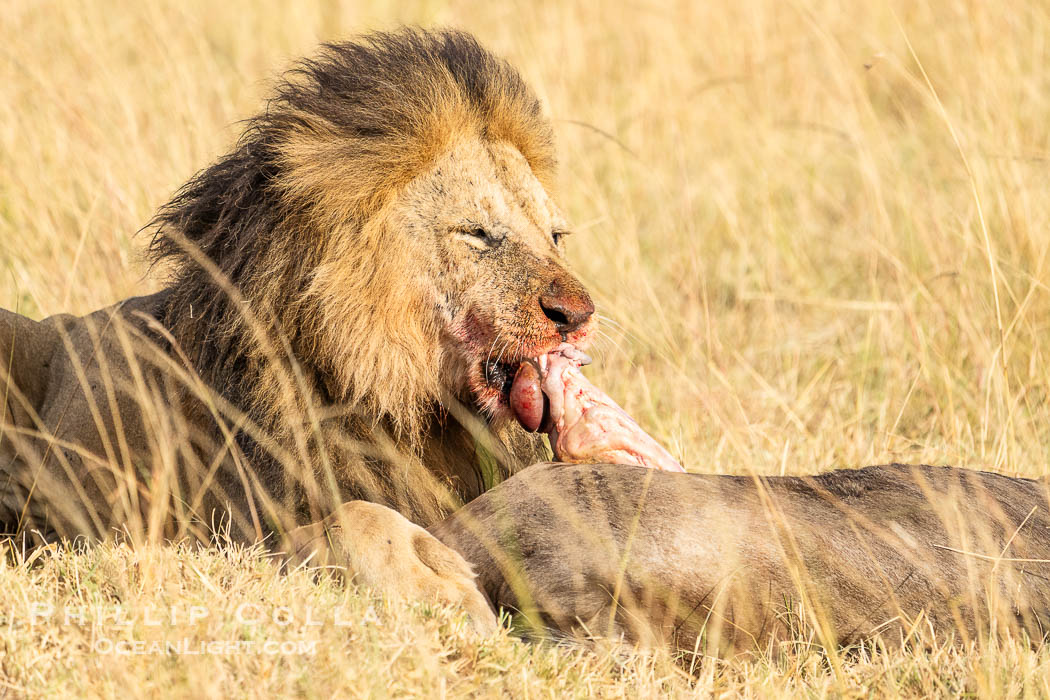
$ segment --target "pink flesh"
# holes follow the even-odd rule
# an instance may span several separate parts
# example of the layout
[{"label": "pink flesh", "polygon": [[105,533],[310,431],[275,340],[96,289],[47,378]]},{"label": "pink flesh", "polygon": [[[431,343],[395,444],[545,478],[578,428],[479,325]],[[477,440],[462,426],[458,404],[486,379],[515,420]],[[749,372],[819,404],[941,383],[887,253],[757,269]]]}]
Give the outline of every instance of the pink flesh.
[{"label": "pink flesh", "polygon": [[[637,465],[669,471],[685,471],[679,463],[610,398],[586,379],[578,368],[589,361],[586,355],[572,345],[563,344],[550,353],[522,366],[515,378],[511,392],[511,406],[519,420],[528,430],[537,430],[542,423],[548,431],[555,458],[567,462],[606,462]],[[549,403],[549,415],[544,422],[544,395]]]}]

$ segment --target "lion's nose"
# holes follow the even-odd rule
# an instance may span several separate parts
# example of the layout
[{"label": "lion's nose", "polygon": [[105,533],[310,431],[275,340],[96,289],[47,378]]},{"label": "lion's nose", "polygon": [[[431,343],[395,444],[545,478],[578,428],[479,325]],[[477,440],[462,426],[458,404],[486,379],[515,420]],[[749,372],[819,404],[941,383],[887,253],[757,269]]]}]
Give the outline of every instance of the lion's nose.
[{"label": "lion's nose", "polygon": [[539,297],[539,304],[544,314],[555,326],[560,333],[565,334],[573,332],[581,328],[589,319],[594,312],[594,305],[586,292],[581,289],[578,294],[564,288],[562,284],[555,281],[547,291]]}]

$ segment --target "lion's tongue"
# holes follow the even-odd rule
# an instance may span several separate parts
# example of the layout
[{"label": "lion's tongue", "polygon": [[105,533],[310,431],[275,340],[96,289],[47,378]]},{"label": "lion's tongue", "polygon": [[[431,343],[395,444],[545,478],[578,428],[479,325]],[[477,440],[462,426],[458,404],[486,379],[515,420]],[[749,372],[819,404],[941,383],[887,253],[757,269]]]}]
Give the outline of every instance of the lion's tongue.
[{"label": "lion's tongue", "polygon": [[541,386],[539,373],[533,363],[523,362],[517,372],[511,388],[509,400],[514,414],[523,427],[532,432],[538,431],[543,422],[545,401]]}]

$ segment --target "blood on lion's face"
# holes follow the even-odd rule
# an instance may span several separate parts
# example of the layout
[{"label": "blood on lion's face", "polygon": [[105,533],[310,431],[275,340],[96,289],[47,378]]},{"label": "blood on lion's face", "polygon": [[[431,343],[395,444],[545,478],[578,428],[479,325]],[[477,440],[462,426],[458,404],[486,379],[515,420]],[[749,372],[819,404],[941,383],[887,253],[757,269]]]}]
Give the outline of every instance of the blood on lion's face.
[{"label": "blood on lion's face", "polygon": [[414,258],[411,268],[421,270],[419,282],[429,304],[446,353],[444,385],[455,394],[474,403],[495,419],[507,417],[509,392],[517,368],[524,359],[542,355],[566,342],[586,348],[594,329],[594,307],[588,292],[568,269],[561,240],[568,234],[567,222],[520,152],[506,143],[470,139],[459,142],[436,160],[428,171],[414,178],[400,195],[387,223],[402,235],[403,255]]}]

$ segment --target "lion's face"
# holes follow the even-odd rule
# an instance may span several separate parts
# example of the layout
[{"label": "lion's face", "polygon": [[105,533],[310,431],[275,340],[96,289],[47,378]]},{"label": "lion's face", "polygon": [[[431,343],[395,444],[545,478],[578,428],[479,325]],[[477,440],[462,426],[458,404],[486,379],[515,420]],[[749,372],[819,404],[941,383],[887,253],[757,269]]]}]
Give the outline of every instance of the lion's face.
[{"label": "lion's face", "polygon": [[404,236],[403,256],[418,257],[409,268],[427,271],[419,281],[435,315],[435,324],[441,339],[443,384],[456,395],[472,401],[493,417],[507,416],[508,395],[515,372],[523,359],[544,354],[564,341],[586,348],[593,329],[593,302],[581,283],[568,271],[560,240],[567,234],[567,222],[521,154],[510,145],[472,140],[459,143],[408,186],[393,206],[393,222]]}]

